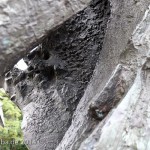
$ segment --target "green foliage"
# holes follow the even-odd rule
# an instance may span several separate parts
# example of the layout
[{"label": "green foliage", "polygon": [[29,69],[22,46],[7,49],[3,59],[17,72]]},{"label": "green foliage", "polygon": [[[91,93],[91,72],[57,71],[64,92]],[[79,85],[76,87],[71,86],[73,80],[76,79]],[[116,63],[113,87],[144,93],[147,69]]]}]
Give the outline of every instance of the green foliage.
[{"label": "green foliage", "polygon": [[5,126],[4,128],[0,126],[0,150],[28,150],[26,146],[23,143],[23,138],[21,130],[21,126],[22,114],[19,108],[13,103],[11,101],[8,96],[3,89],[0,89],[0,100],[3,104],[3,109],[5,121]]}]

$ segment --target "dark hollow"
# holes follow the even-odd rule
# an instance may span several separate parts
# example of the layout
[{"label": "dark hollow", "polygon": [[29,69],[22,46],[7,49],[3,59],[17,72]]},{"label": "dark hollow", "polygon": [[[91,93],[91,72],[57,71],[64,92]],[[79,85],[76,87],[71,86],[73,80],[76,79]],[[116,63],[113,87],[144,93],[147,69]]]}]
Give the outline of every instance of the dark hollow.
[{"label": "dark hollow", "polygon": [[17,81],[17,85],[15,87],[17,92],[20,91],[17,103],[21,109],[25,106],[31,102],[38,104],[34,111],[31,115],[32,119],[28,122],[28,126],[25,130],[25,139],[43,140],[45,142],[40,142],[36,145],[28,145],[31,149],[54,150],[59,143],[63,137],[66,131],[71,124],[72,116],[91,78],[102,48],[108,20],[110,15],[110,4],[108,0],[93,0],[88,7],[81,11],[75,15],[58,27],[48,33],[42,44],[42,48],[38,57],[36,57],[37,53],[31,53],[25,58],[26,64],[33,66],[28,68],[28,71],[24,71],[28,76],[23,80]]}]

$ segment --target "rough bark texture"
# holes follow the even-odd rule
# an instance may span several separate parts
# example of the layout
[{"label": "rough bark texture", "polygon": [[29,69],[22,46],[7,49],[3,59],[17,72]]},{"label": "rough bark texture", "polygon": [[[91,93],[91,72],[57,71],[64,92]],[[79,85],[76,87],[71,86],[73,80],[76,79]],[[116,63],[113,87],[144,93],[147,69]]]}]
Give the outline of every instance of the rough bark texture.
[{"label": "rough bark texture", "polygon": [[[24,117],[22,126],[26,143],[31,150],[39,149],[47,150],[51,149],[62,150],[108,150],[119,150],[126,149],[131,150],[135,149],[142,150],[149,150],[149,95],[148,91],[149,85],[149,30],[150,11],[148,8],[149,0],[120,0],[93,0],[88,7],[78,13],[58,27],[51,30],[41,44],[37,47],[24,58],[28,65],[28,70],[22,71],[15,68],[9,73],[6,74],[5,83],[7,89],[12,96],[12,100],[20,107],[23,112]],[[141,19],[146,11],[144,19]]]}]

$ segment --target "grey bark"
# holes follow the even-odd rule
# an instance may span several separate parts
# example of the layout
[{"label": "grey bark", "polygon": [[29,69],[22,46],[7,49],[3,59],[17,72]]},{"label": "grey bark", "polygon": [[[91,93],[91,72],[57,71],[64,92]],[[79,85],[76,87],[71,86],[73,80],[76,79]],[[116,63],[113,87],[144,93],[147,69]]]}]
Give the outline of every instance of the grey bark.
[{"label": "grey bark", "polygon": [[[64,150],[96,150],[100,149],[105,150],[117,150],[128,149],[149,150],[149,97],[148,89],[149,87],[149,33],[149,12],[148,5],[150,4],[149,0],[141,0],[137,1],[133,0],[128,1],[124,0],[120,1],[116,0],[109,1],[105,0],[93,0],[87,8],[75,15],[60,26],[50,31],[47,37],[37,49],[24,58],[29,65],[28,70],[22,71],[14,68],[7,76],[5,80],[7,85],[7,89],[12,96],[12,100],[20,107],[24,115],[22,126],[25,140],[30,149],[40,149],[47,150],[51,149]],[[141,19],[146,11],[144,19]]]}]

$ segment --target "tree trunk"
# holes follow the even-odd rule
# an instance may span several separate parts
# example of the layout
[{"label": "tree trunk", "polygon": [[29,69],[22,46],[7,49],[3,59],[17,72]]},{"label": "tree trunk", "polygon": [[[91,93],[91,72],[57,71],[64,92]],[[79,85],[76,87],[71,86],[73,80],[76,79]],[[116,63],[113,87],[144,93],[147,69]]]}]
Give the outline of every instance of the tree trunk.
[{"label": "tree trunk", "polygon": [[23,71],[13,68],[11,72],[7,74],[5,79],[7,88],[11,95],[16,95],[15,103],[20,107],[23,113],[23,121],[22,125],[25,141],[31,150],[39,149],[48,150],[79,150],[120,150],[124,149],[131,150],[135,149],[142,150],[149,150],[149,80],[150,46],[149,41],[150,17],[149,0],[141,0],[137,1],[133,0],[128,1],[124,0],[119,1],[117,0],[93,0],[87,7],[66,21],[57,28],[51,30],[38,48],[30,53],[25,59],[29,66],[27,70]]}]

